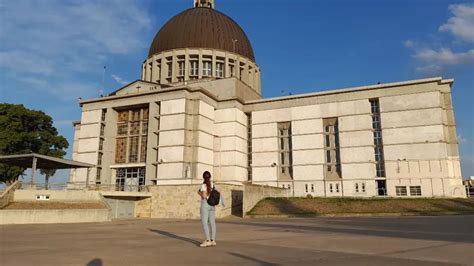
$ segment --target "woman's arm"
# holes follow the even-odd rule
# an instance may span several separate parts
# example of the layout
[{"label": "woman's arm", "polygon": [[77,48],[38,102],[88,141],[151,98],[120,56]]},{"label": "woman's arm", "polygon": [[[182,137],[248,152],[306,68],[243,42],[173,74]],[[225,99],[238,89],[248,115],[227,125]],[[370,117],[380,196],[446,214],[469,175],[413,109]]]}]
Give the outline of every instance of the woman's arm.
[{"label": "woman's arm", "polygon": [[207,193],[205,192],[203,192],[199,190],[198,193],[198,194],[202,199],[206,199],[207,195]]}]

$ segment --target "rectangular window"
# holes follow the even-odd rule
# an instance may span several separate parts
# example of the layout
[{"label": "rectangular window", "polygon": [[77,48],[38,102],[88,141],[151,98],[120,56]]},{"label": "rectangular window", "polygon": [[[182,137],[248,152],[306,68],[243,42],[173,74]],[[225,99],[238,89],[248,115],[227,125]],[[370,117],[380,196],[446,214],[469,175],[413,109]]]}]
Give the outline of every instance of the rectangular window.
[{"label": "rectangular window", "polygon": [[308,184],[305,184],[305,190],[307,194],[309,190],[308,189]]},{"label": "rectangular window", "polygon": [[100,136],[104,136],[105,132],[105,124],[101,123],[100,132]]},{"label": "rectangular window", "polygon": [[197,60],[193,60],[189,63],[191,63],[190,76],[194,76],[195,77],[199,75],[199,62]]},{"label": "rectangular window", "polygon": [[100,138],[99,141],[99,151],[102,151],[103,149],[104,142],[104,138]]},{"label": "rectangular window", "polygon": [[358,193],[359,193],[359,184],[357,183],[355,183],[355,192]]},{"label": "rectangular window", "polygon": [[145,162],[146,158],[146,150],[148,130],[148,126],[149,112],[148,108],[138,108],[119,112],[118,113],[119,118],[117,125],[116,154],[115,163],[130,163]]},{"label": "rectangular window", "polygon": [[100,182],[101,180],[101,174],[102,168],[98,167],[97,169],[96,176],[96,182]]},{"label": "rectangular window", "polygon": [[179,61],[178,64],[178,76],[181,77],[185,75],[185,61]]},{"label": "rectangular window", "polygon": [[311,192],[315,192],[314,185],[315,184],[311,184]]},{"label": "rectangular window", "polygon": [[374,146],[374,150],[376,166],[376,177],[385,177],[386,175],[385,171],[384,158],[383,144],[382,133],[381,121],[380,112],[380,105],[378,99],[370,99],[372,120],[373,136]]},{"label": "rectangular window", "polygon": [[202,75],[206,77],[210,77],[212,74],[212,62],[210,61],[203,61],[203,71]]},{"label": "rectangular window", "polygon": [[253,170],[252,169],[252,113],[247,113],[247,142],[248,146],[247,153],[248,165],[247,163],[248,171],[248,181],[251,181],[252,179]]},{"label": "rectangular window", "polygon": [[342,178],[341,164],[340,159],[339,134],[338,125],[338,118],[327,118],[323,120],[325,139],[325,143],[326,175],[326,179],[338,179]]},{"label": "rectangular window", "polygon": [[126,158],[127,142],[127,138],[125,137],[123,138],[117,138],[116,141],[116,151],[115,162],[118,163],[126,163]]},{"label": "rectangular window", "polygon": [[234,77],[235,75],[235,68],[234,64],[230,64],[229,67],[230,77]]},{"label": "rectangular window", "polygon": [[280,155],[279,157],[280,165],[279,178],[283,180],[288,179],[293,179],[293,171],[292,166],[293,162],[292,153],[292,141],[291,122],[283,122],[278,124],[279,151]]},{"label": "rectangular window", "polygon": [[172,77],[173,70],[172,67],[172,62],[168,62],[167,64],[168,72],[168,78]]},{"label": "rectangular window", "polygon": [[101,120],[103,122],[105,122],[106,118],[107,109],[102,109]]},{"label": "rectangular window", "polygon": [[422,186],[410,186],[410,196],[422,196],[421,187]]},{"label": "rectangular window", "polygon": [[339,184],[336,184],[336,192],[339,193]]},{"label": "rectangular window", "polygon": [[361,184],[362,188],[362,192],[365,193],[366,192],[366,188],[365,183],[363,183]]},{"label": "rectangular window", "polygon": [[145,181],[145,167],[135,167],[133,168],[120,168],[116,170],[116,191],[141,191],[144,189]]},{"label": "rectangular window", "polygon": [[333,193],[333,184],[329,184],[329,188],[331,193]]},{"label": "rectangular window", "polygon": [[221,78],[225,77],[224,76],[224,63],[218,62],[216,64],[216,77]]},{"label": "rectangular window", "polygon": [[396,186],[396,196],[407,196],[407,187],[405,186]]},{"label": "rectangular window", "polygon": [[102,165],[102,163],[103,153],[101,152],[98,153],[98,158],[97,165],[100,165],[98,166]]}]

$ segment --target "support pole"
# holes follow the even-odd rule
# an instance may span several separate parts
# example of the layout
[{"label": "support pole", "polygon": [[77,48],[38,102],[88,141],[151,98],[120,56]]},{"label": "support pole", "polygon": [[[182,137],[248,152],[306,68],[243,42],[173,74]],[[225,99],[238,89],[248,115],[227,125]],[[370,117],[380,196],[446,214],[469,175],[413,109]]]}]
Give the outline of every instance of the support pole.
[{"label": "support pole", "polygon": [[86,186],[85,184],[86,191],[88,189],[89,181],[90,168],[87,168],[86,181]]},{"label": "support pole", "polygon": [[33,188],[35,184],[35,175],[37,167],[37,159],[38,158],[34,157],[33,158],[31,173],[31,180],[30,184],[31,188]]}]

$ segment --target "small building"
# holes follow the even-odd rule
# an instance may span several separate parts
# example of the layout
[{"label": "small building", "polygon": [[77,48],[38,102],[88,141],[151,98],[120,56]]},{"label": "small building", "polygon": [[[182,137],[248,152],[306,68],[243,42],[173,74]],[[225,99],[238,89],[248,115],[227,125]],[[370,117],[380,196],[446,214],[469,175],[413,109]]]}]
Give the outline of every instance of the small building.
[{"label": "small building", "polygon": [[[290,189],[293,196],[353,197],[391,196],[396,197],[466,197],[461,175],[459,151],[451,94],[453,80],[439,77],[326,91],[272,98],[261,98],[261,75],[250,41],[240,26],[229,17],[216,10],[213,0],[195,0],[194,7],[175,16],[159,30],[141,67],[142,77],[104,97],[81,100],[82,119],[75,123],[73,159],[97,165],[91,171],[90,183],[114,185],[120,191],[136,185],[136,189],[147,185],[179,185],[200,183],[203,171],[211,171],[215,180],[235,184],[246,182]],[[86,173],[79,169],[71,173],[70,182],[85,182]]]}]

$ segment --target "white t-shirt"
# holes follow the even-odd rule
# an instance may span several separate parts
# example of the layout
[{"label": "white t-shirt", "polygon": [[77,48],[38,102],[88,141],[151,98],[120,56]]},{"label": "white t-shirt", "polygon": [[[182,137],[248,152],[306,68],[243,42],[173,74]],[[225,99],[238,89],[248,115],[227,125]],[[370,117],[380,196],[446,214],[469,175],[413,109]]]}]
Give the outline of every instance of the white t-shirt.
[{"label": "white t-shirt", "polygon": [[[202,192],[207,192],[207,187],[205,183],[203,183],[200,190]],[[211,183],[211,188],[214,188],[214,183]]]}]

